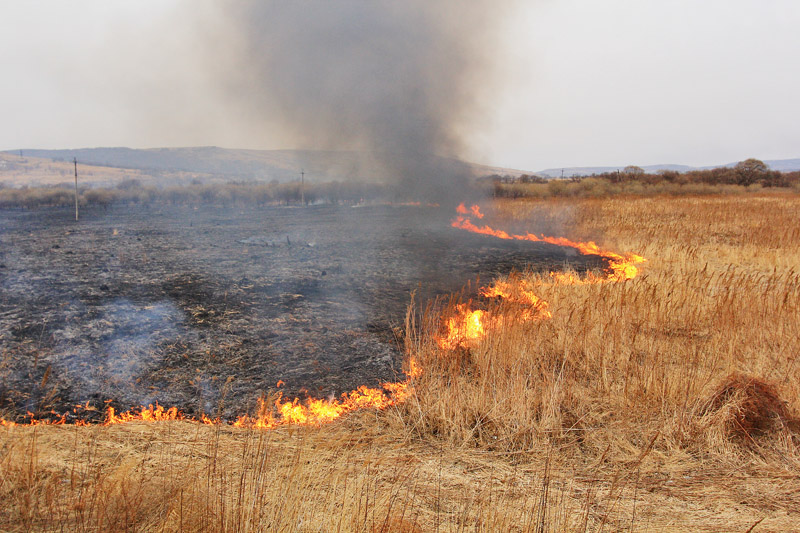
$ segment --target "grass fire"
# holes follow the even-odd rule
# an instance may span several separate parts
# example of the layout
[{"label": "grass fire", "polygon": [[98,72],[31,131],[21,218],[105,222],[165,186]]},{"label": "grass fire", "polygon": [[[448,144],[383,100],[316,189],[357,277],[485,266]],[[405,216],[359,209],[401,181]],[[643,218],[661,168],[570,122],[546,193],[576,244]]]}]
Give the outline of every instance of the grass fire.
[{"label": "grass fire", "polygon": [[[350,530],[423,531],[435,526],[456,530],[468,522],[511,531],[521,523],[546,523],[545,530],[620,528],[634,523],[634,529],[751,527],[755,522],[771,530],[784,530],[797,519],[794,491],[800,429],[796,362],[799,294],[795,219],[800,203],[791,193],[753,196],[658,197],[633,199],[529,201],[499,200],[435,220],[465,241],[469,253],[518,258],[565,249],[578,255],[553,256],[580,266],[580,259],[595,256],[602,261],[574,272],[562,265],[513,271],[513,261],[486,283],[425,302],[418,294],[405,312],[396,341],[404,359],[400,379],[361,386],[333,397],[295,396],[276,380],[247,413],[224,410],[201,412],[165,403],[121,410],[106,402],[5,419],[2,434],[3,527],[52,528],[56,523],[91,529],[228,530],[248,523],[259,529],[313,524]],[[575,210],[566,239],[507,229],[548,222],[566,209]],[[226,400],[240,407],[248,404],[232,393]],[[688,508],[707,508],[703,519]],[[155,453],[156,464],[142,460]]]},{"label": "grass fire", "polygon": [[[402,402],[411,394],[412,380],[420,375],[423,370],[410,354],[405,364],[407,377],[404,381],[383,383],[379,389],[362,385],[352,391],[343,393],[340,398],[322,399],[310,397],[303,400],[297,397],[285,399],[282,392],[278,392],[273,400],[258,399],[257,416],[239,415],[232,422],[233,426],[270,429],[283,425],[319,424],[333,421],[345,414],[360,409],[383,409]],[[503,231],[494,230],[487,226],[477,228],[465,215],[469,214],[480,219],[485,218],[478,205],[472,205],[468,210],[462,202],[457,208],[458,215],[451,223],[452,227],[499,238],[541,242],[574,248],[584,255],[596,255],[607,259],[604,277],[589,273],[581,279],[569,274],[549,272],[552,283],[597,283],[605,281],[624,281],[636,277],[637,269],[634,264],[644,262],[643,258],[634,254],[624,256],[599,249],[595,243],[574,242],[564,238],[540,237],[531,234],[511,236]],[[453,316],[447,318],[442,333],[437,336],[436,342],[442,349],[453,350],[479,342],[494,329],[501,327],[511,317],[504,316],[509,311],[472,309],[467,302],[455,305]],[[478,292],[485,299],[499,299],[508,304],[515,303],[514,319],[525,321],[551,317],[546,302],[537,297],[518,276],[504,280],[497,280],[492,285],[480,288]],[[214,424],[224,423],[223,419],[200,412],[199,417],[187,416],[176,405],[169,408],[152,404],[119,412],[111,405],[105,406],[104,426],[134,421],[153,422],[183,420]],[[37,419],[35,413],[27,412],[27,425],[63,424],[69,421],[79,424],[86,423],[82,415],[97,410],[87,402],[61,414],[51,410],[47,419]],[[13,426],[18,423],[0,418],[0,425]]]},{"label": "grass fire", "polygon": [[5,2],[0,20],[0,218],[0,532],[219,533],[293,532],[392,533],[800,531],[800,142],[797,61],[800,8],[789,0],[691,4],[668,2],[349,0],[235,1],[143,0],[126,2]]}]

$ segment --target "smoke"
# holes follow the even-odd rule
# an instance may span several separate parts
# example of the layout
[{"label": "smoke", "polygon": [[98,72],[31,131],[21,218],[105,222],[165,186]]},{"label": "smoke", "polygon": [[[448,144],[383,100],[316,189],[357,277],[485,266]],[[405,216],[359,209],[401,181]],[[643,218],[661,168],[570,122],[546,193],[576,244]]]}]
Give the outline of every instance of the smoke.
[{"label": "smoke", "polygon": [[221,76],[228,95],[246,114],[255,114],[269,132],[277,131],[285,145],[356,152],[362,160],[359,177],[382,180],[395,185],[401,196],[432,199],[447,198],[465,185],[470,168],[455,160],[470,156],[469,135],[480,122],[496,78],[492,73],[498,51],[493,47],[499,22],[509,10],[510,2],[430,0],[330,0],[254,1],[224,3],[216,14],[227,24],[223,50],[210,57],[225,64]]},{"label": "smoke", "polygon": [[[72,384],[77,384],[77,391],[121,400],[133,405],[145,405],[153,401],[153,393],[137,383],[150,366],[157,362],[162,344],[177,341],[183,320],[181,312],[172,302],[165,300],[148,305],[138,305],[126,299],[118,299],[90,309],[79,301],[70,302],[70,308],[80,310],[81,321],[67,321],[64,326],[52,332],[56,345],[51,358],[57,370],[57,378]],[[82,402],[89,398],[78,396],[78,400]]]}]

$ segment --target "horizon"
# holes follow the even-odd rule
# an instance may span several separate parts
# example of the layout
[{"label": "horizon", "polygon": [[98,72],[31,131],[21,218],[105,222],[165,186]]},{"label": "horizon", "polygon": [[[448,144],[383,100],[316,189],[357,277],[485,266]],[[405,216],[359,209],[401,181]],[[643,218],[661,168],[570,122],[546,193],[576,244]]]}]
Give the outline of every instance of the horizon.
[{"label": "horizon", "polygon": [[[766,163],[771,162],[800,161],[800,157],[772,158],[761,158],[757,156],[750,156],[739,160],[716,163],[708,163],[697,165],[691,165],[680,162],[666,162],[643,164],[634,163],[616,164],[605,164],[569,165],[545,167],[535,169],[515,167],[499,164],[486,163],[472,160],[461,160],[467,164],[495,169],[526,173],[526,172],[537,173],[548,172],[560,170],[605,170],[622,169],[628,166],[637,166],[646,170],[672,166],[684,167],[688,170],[702,170],[730,166],[747,159],[757,159]],[[20,152],[25,156],[25,152],[36,151],[57,151],[112,150],[118,149],[138,151],[209,149],[217,149],[229,151],[278,152],[316,152],[339,153],[360,153],[356,150],[316,149],[310,148],[278,148],[274,149],[236,148],[214,145],[199,145],[197,146],[155,146],[143,148],[136,148],[128,146],[104,146],[57,148],[36,148],[30,147],[24,148],[0,149],[0,153],[16,155]],[[96,166],[105,166],[96,162],[89,161],[84,164]],[[429,154],[438,157],[447,157],[434,154]]]}]

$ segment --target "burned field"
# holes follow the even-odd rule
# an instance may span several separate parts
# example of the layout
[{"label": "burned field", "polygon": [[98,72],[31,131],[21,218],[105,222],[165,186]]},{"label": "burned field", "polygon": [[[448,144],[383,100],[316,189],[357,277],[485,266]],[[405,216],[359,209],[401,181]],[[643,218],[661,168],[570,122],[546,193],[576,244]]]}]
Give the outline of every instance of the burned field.
[{"label": "burned field", "polygon": [[275,391],[279,380],[285,396],[337,396],[360,385],[395,379],[400,370],[403,323],[412,290],[420,302],[460,290],[468,281],[486,280],[514,269],[557,270],[568,264],[577,270],[602,267],[599,258],[579,256],[573,249],[538,243],[503,241],[450,228],[447,209],[404,206],[281,208],[150,207],[90,208],[76,224],[69,210],[0,211],[0,408],[10,417],[64,412],[87,402],[98,411],[82,410],[80,417],[101,419],[106,401],[119,410],[149,404],[175,405],[188,414],[206,413],[229,418],[252,410],[259,396]]}]

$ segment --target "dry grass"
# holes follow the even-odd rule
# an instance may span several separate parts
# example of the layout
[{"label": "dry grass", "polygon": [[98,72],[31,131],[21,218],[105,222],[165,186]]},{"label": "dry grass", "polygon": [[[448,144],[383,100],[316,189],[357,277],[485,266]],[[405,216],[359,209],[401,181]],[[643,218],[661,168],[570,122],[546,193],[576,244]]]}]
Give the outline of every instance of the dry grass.
[{"label": "dry grass", "polygon": [[[631,438],[618,449],[640,449],[657,431],[663,447],[704,450],[697,436],[707,436],[702,415],[711,413],[704,407],[734,371],[765,383],[790,404],[779,413],[800,412],[799,396],[800,308],[800,229],[794,222],[800,214],[800,203],[794,197],[742,199],[669,199],[580,203],[574,232],[588,239],[598,234],[617,235],[609,248],[636,251],[649,259],[642,275],[628,282],[585,285],[554,285],[538,273],[518,276],[550,304],[553,319],[508,325],[500,332],[455,356],[425,344],[420,355],[423,368],[429,369],[417,387],[421,405],[411,407],[427,414],[420,422],[443,424],[425,431],[450,436],[451,442],[517,450],[541,445],[549,435],[581,441],[581,454],[601,453],[613,439]],[[514,314],[513,304],[500,304],[496,313]],[[541,204],[529,204],[531,210],[541,209]],[[547,204],[545,208],[558,210],[558,204]]]},{"label": "dry grass", "polygon": [[[0,153],[0,186],[15,187],[48,187],[62,185],[69,186],[74,181],[74,167],[72,161],[56,161],[46,158],[26,157],[5,153]],[[161,181],[171,180],[187,182],[197,176],[186,172],[162,172],[157,176],[144,170],[119,168],[95,165],[87,165],[79,162],[78,169],[80,186],[92,185],[114,186],[129,180],[135,180],[147,185],[151,185]]]},{"label": "dry grass", "polygon": [[[4,531],[319,531],[421,532],[434,530],[528,531],[555,526],[576,526],[589,519],[582,510],[582,499],[565,497],[573,489],[554,482],[541,464],[515,465],[491,455],[464,456],[460,451],[397,438],[399,432],[374,414],[362,413],[343,422],[320,428],[265,431],[203,426],[186,422],[138,423],[117,426],[82,428],[63,426],[15,427],[3,437],[0,528]],[[616,520],[615,499],[607,507],[598,482],[591,504],[609,512],[606,521]],[[551,495],[543,498],[543,488]]]},{"label": "dry grass", "polygon": [[[267,432],[203,426],[182,422],[101,427],[21,427],[0,429],[0,530],[139,531],[513,531],[723,530],[786,531],[800,523],[800,320],[800,228],[800,198],[791,195],[498,202],[490,215],[508,224],[537,220],[578,240],[594,239],[613,250],[639,252],[649,260],[640,276],[628,282],[587,285],[553,285],[537,274],[520,275],[548,303],[553,318],[534,322],[512,321],[477,345],[445,353],[434,346],[438,314],[420,316],[408,344],[425,369],[408,403],[383,413],[364,412],[329,426]],[[489,312],[515,313],[514,305],[507,302]]]}]

